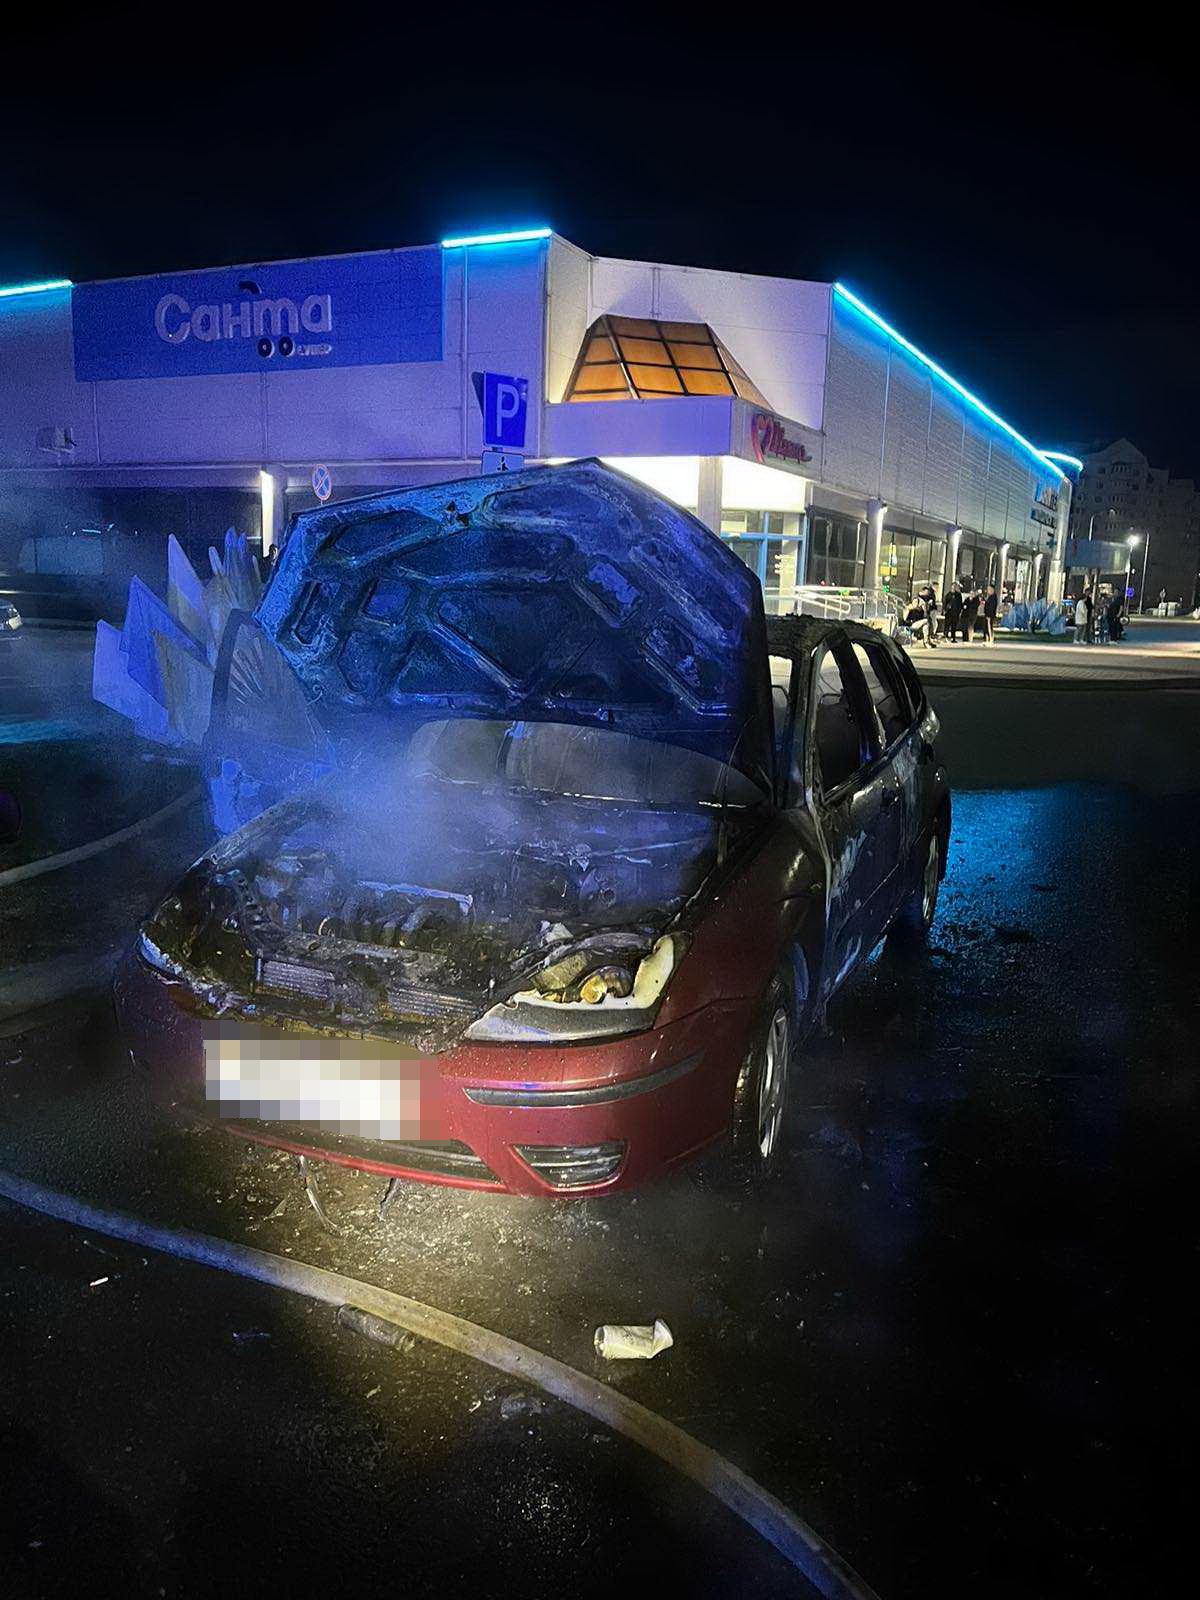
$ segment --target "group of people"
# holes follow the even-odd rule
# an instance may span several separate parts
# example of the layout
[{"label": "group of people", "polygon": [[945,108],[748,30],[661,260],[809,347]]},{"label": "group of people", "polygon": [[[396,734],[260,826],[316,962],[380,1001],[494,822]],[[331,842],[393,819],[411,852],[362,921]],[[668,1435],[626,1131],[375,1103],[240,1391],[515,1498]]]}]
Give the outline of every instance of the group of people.
[{"label": "group of people", "polygon": [[1084,590],[1075,603],[1073,612],[1074,642],[1083,644],[1118,642],[1125,636],[1126,600],[1124,593],[1110,593],[1103,589],[1098,598],[1090,586]]},{"label": "group of people", "polygon": [[[999,598],[995,585],[960,584],[956,579],[947,592],[941,611],[940,642],[953,644],[960,638],[964,643],[972,640],[981,621],[984,642],[994,644]],[[928,582],[914,592],[903,614],[903,621],[915,641],[928,648],[936,648],[939,641],[939,607],[934,587]]]}]

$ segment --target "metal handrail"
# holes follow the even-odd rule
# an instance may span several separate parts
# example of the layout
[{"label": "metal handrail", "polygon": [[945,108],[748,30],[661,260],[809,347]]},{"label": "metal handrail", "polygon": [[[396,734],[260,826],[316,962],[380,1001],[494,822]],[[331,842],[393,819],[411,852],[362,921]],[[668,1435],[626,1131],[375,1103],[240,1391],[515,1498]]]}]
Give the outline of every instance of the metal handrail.
[{"label": "metal handrail", "polygon": [[840,588],[809,584],[796,586],[768,597],[768,608],[778,615],[795,614],[811,615],[831,620],[859,620],[874,624],[884,624],[888,632],[895,628],[899,620],[899,603],[885,589],[856,587]]}]

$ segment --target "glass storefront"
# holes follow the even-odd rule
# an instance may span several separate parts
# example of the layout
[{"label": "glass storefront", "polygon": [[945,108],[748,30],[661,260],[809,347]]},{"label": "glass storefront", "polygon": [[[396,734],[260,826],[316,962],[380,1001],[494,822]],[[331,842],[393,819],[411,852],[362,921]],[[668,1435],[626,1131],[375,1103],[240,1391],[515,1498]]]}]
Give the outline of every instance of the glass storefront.
[{"label": "glass storefront", "polygon": [[930,582],[940,595],[946,547],[946,540],[904,530],[884,527],[880,554],[880,584],[898,599],[907,599],[916,590]]},{"label": "glass storefront", "polygon": [[804,537],[803,514],[798,512],[726,509],[722,512],[721,533],[723,541],[755,572],[763,586],[767,612],[791,611],[792,607],[792,591],[802,580],[804,569],[803,549]]},{"label": "glass storefront", "polygon": [[960,583],[965,586],[969,583],[984,590],[988,584],[995,581],[998,559],[998,550],[996,546],[987,546],[980,544],[968,544],[965,535],[960,546],[957,572]]},{"label": "glass storefront", "polygon": [[809,536],[810,546],[806,582],[811,585],[824,584],[834,587],[863,587],[865,579],[866,523],[840,514],[814,507],[809,513]]}]

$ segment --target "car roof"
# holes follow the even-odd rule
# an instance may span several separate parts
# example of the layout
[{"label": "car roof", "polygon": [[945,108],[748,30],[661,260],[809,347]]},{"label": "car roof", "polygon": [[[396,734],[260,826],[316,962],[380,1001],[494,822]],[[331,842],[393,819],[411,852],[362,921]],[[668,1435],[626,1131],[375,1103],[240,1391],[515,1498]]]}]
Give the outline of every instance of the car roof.
[{"label": "car roof", "polygon": [[838,635],[845,637],[853,643],[892,643],[882,631],[860,622],[800,615],[766,616],[767,654],[799,661],[810,656],[831,637]]}]

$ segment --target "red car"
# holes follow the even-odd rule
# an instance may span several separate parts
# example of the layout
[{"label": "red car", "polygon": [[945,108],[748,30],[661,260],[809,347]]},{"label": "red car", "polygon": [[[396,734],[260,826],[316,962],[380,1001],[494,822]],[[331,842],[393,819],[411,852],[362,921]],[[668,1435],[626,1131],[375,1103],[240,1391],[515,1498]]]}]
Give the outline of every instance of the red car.
[{"label": "red car", "polygon": [[220,1118],[233,1134],[380,1175],[543,1196],[602,1194],[647,1181],[722,1140],[731,1169],[754,1180],[771,1172],[779,1153],[789,1075],[830,995],[891,928],[921,936],[933,919],[950,830],[950,794],[935,746],[938,725],[907,655],[874,629],[801,617],[766,619],[757,578],[695,518],[596,461],[365,497],[299,515],[255,615],[236,620],[222,644],[210,744],[225,819],[260,811],[200,859],[146,926],[117,980],[118,1013],[131,1051],[171,1099]]}]

